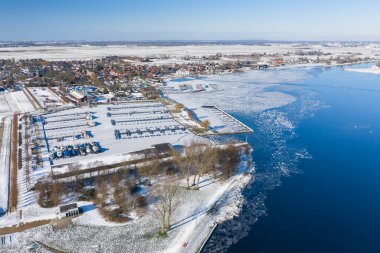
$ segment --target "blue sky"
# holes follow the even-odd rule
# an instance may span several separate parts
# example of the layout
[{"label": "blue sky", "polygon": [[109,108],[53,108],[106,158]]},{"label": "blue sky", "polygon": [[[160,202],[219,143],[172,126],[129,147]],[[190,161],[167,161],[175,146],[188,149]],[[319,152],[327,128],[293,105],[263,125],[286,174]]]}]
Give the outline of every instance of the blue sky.
[{"label": "blue sky", "polygon": [[229,40],[267,39],[274,40],[380,40],[380,0],[345,0],[320,0],[316,1],[284,0],[167,0],[106,0],[0,0],[0,40],[220,40],[224,39]]}]

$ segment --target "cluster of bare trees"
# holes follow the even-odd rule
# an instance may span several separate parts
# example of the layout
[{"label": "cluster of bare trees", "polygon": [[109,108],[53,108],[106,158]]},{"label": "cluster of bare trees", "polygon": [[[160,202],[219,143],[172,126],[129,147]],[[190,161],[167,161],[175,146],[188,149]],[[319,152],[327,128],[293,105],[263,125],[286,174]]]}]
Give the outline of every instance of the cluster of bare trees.
[{"label": "cluster of bare trees", "polygon": [[[145,162],[138,167],[138,175],[146,178],[145,184],[152,187],[152,180],[155,176],[155,183],[152,190],[151,195],[155,201],[154,209],[153,213],[155,217],[159,220],[161,224],[159,234],[165,236],[167,231],[170,229],[173,212],[175,212],[177,205],[178,207],[179,200],[178,193],[179,195],[180,188],[179,184],[180,180],[178,170],[176,170],[175,165],[172,161],[161,161],[157,157]],[[160,175],[164,175],[164,177],[160,177]],[[178,155],[177,153],[174,154]]]},{"label": "cluster of bare trees", "polygon": [[220,172],[221,180],[225,180],[231,177],[236,174],[237,168],[237,166],[240,160],[240,148],[233,145],[234,144],[230,144],[226,146],[226,147],[218,149],[217,154],[217,163],[218,165],[217,172]]},{"label": "cluster of bare trees", "polygon": [[73,190],[77,195],[77,198],[83,188],[84,187],[83,174],[80,174],[79,171],[81,170],[81,166],[78,164],[70,164],[68,168],[69,172],[73,173],[74,177]]},{"label": "cluster of bare trees", "polygon": [[141,210],[145,208],[147,204],[145,197],[137,193],[137,183],[135,177],[128,177],[126,172],[121,170],[108,177],[103,175],[99,176],[97,179],[97,188],[95,201],[97,204],[100,213],[105,219],[116,222],[124,222],[129,220],[129,214],[132,210],[132,208],[135,208],[141,211]]},{"label": "cluster of bare trees", "polygon": [[47,179],[49,180],[44,180],[37,183],[35,186],[36,191],[39,193],[38,202],[38,203],[41,207],[48,208],[56,206],[60,204],[61,202],[61,197],[62,199],[64,185],[63,184],[56,181],[52,181],[51,179]]},{"label": "cluster of bare trees", "polygon": [[171,228],[171,224],[172,216],[175,211],[177,206],[178,206],[179,200],[178,196],[180,188],[179,185],[179,180],[175,177],[171,176],[165,180],[166,181],[161,183],[156,186],[153,195],[157,198],[157,202],[154,209],[154,214],[161,223],[160,232],[161,235],[166,235],[166,232]]},{"label": "cluster of bare trees", "polygon": [[107,196],[108,196],[107,187],[104,176],[102,175],[97,178],[97,187],[96,198],[96,202],[99,208],[103,208],[106,206]]},{"label": "cluster of bare trees", "polygon": [[158,158],[157,157],[149,161],[143,163],[138,169],[138,173],[143,176],[146,177],[148,185],[149,186],[151,186],[151,181],[152,177],[158,174],[159,168],[161,163],[160,162]]},{"label": "cluster of bare trees", "polygon": [[[157,183],[154,187],[153,195],[157,201],[155,205],[154,212],[155,216],[161,222],[160,234],[164,236],[171,227],[172,215],[179,203],[179,196],[180,188],[179,183],[181,178],[184,178],[186,182],[185,188],[198,190],[200,187],[200,180],[204,175],[213,173],[217,177],[226,179],[232,176],[236,173],[237,165],[240,159],[240,149],[231,144],[223,147],[217,148],[208,143],[196,142],[192,142],[184,148],[183,154],[175,152],[173,155],[173,159],[178,169],[179,173],[169,176]],[[157,162],[149,164],[152,166],[146,166],[144,170],[147,170],[158,167]],[[153,174],[146,174],[146,177]]]},{"label": "cluster of bare trees", "polygon": [[116,173],[112,175],[111,179],[111,183],[114,189],[113,196],[115,203],[118,207],[119,216],[120,215],[125,214],[125,215],[129,214],[131,205],[133,205],[133,198],[132,193],[136,190],[137,186],[136,182],[133,180],[127,180],[123,182],[121,181],[119,176],[118,173]]},{"label": "cluster of bare trees", "polygon": [[[190,189],[192,187],[198,191],[201,177],[208,173],[214,172],[214,175],[221,173],[223,179],[226,179],[232,176],[236,170],[236,166],[239,161],[239,151],[232,145],[228,145],[224,148],[217,148],[208,143],[194,142],[184,148],[184,154],[175,153],[174,156],[175,161],[179,167],[182,174],[186,181],[186,189]],[[192,179],[192,185],[190,183]]]},{"label": "cluster of bare trees", "polygon": [[[53,207],[59,205],[62,201],[62,197],[70,193],[75,193],[77,199],[84,200],[92,200],[95,195],[91,193],[91,188],[89,192],[84,186],[84,180],[81,174],[75,174],[73,181],[64,183],[54,179],[54,174],[52,171],[49,178],[38,181],[35,186],[35,190],[39,193],[38,202],[41,207]],[[76,172],[80,171],[80,166],[76,164],[73,164],[68,167],[69,171]]]},{"label": "cluster of bare trees", "polygon": [[354,63],[362,61],[368,61],[371,59],[368,57],[361,58],[359,57],[360,58],[348,57],[341,57],[339,56],[335,58],[336,62],[339,64],[347,64]]}]

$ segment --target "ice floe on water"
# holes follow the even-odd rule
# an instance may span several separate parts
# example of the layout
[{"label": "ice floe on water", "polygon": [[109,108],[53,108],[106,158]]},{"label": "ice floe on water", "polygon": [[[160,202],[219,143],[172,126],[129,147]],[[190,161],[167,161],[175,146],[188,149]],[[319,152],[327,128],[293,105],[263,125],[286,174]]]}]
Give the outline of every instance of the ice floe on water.
[{"label": "ice floe on water", "polygon": [[292,131],[295,127],[291,121],[287,118],[285,113],[277,110],[273,110],[269,111],[266,111],[260,114],[258,119],[262,121],[261,122],[267,126],[267,131],[269,131],[273,134],[280,134],[284,131],[292,132]]},{"label": "ice floe on water", "polygon": [[251,71],[243,73],[214,76],[188,81],[193,84],[201,84],[205,85],[216,84],[219,89],[211,92],[187,93],[170,94],[172,98],[184,104],[192,104],[197,103],[201,105],[215,105],[229,112],[236,112],[247,115],[268,109],[285,106],[296,101],[296,97],[286,93],[268,89],[272,87],[276,86],[283,82],[296,82],[301,80],[308,76],[308,73],[304,71],[286,70],[274,70],[272,71]]}]

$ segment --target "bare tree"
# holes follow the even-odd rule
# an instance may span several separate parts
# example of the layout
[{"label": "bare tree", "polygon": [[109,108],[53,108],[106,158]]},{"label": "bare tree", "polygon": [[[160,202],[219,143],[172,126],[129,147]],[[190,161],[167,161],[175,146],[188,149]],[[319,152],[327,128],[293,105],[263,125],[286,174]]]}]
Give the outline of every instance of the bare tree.
[{"label": "bare tree", "polygon": [[181,170],[182,175],[185,177],[186,181],[186,189],[190,190],[190,179],[191,177],[194,173],[195,165],[194,167],[196,155],[196,147],[195,143],[191,143],[189,146],[185,147],[183,156],[179,153],[175,152],[173,156],[175,163],[177,163]]},{"label": "bare tree", "polygon": [[180,103],[177,103],[175,106],[175,111],[177,112],[181,112],[181,111],[184,107],[184,105]]},{"label": "bare tree", "polygon": [[239,149],[238,149],[233,145],[231,144],[226,147],[227,148],[219,149],[218,154],[218,163],[220,167],[222,174],[222,179],[227,179],[229,178],[236,173],[237,165],[239,161],[240,156],[239,155]]},{"label": "bare tree", "polygon": [[203,150],[203,151],[198,154],[197,174],[197,180],[195,188],[197,191],[199,188],[200,178],[204,176],[205,174],[209,172],[216,166],[217,158],[217,150],[210,145],[206,145]]},{"label": "bare tree", "polygon": [[68,168],[69,172],[71,172],[72,173],[74,178],[75,178],[75,190],[78,194],[80,192],[81,186],[80,182],[81,178],[81,175],[79,174],[81,166],[78,164],[70,164]]},{"label": "bare tree", "polygon": [[111,182],[112,184],[115,189],[119,189],[120,187],[120,182],[121,180],[120,175],[117,171],[116,173],[112,174],[111,178]]},{"label": "bare tree", "polygon": [[153,159],[153,160],[146,162],[140,167],[138,169],[139,174],[143,175],[144,176],[148,179],[148,185],[151,186],[151,177],[157,174],[158,170],[160,166],[160,162],[158,158]]},{"label": "bare tree", "polygon": [[61,184],[55,181],[53,183],[52,181],[51,192],[51,204],[54,206],[58,205],[60,202],[60,201],[62,186]]},{"label": "bare tree", "polygon": [[46,208],[47,207],[51,207],[50,204],[50,199],[49,195],[50,191],[50,186],[51,186],[47,179],[42,181],[38,182],[35,186],[36,191],[39,193],[38,202],[38,204],[42,207]]},{"label": "bare tree", "polygon": [[129,208],[126,190],[124,187],[120,186],[120,184],[117,184],[114,189],[114,199],[117,205],[119,206],[120,212],[125,214],[129,213]]},{"label": "bare tree", "polygon": [[103,207],[106,205],[107,191],[106,182],[105,184],[104,176],[102,175],[97,178],[97,192],[96,197],[97,203],[101,206],[99,207]]},{"label": "bare tree", "polygon": [[174,160],[180,167],[182,173],[186,180],[186,188],[190,190],[190,180],[192,176],[193,178],[192,186],[195,186],[195,189],[199,189],[199,182],[201,177],[215,167],[217,160],[217,149],[212,147],[209,143],[199,142],[191,142],[190,145],[185,147],[183,155],[177,153],[173,154]]},{"label": "bare tree", "polygon": [[206,119],[207,120],[202,121],[201,124],[201,125],[204,129],[209,130],[210,125],[210,121]]},{"label": "bare tree", "polygon": [[165,235],[168,230],[170,229],[172,216],[175,210],[178,205],[179,200],[178,196],[179,192],[179,184],[177,178],[168,178],[167,180],[159,185],[157,185],[154,191],[154,196],[158,198],[158,202],[155,206],[154,211],[155,216],[159,219],[161,223],[160,234]]}]

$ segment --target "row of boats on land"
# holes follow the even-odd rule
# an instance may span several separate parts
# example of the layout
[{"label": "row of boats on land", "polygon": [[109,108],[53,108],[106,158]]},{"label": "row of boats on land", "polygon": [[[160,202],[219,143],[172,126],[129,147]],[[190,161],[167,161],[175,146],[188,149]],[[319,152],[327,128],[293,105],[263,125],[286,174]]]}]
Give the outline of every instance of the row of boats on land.
[{"label": "row of boats on land", "polygon": [[[67,114],[62,116],[64,117],[56,119],[57,115],[52,118],[41,117],[38,119],[36,119],[36,121],[40,121],[44,125],[51,123],[53,123],[57,124],[71,122],[71,123],[76,122],[80,122],[82,123],[80,124],[86,124],[91,127],[97,126],[95,125],[97,124],[93,121],[93,117],[91,112],[86,112],[85,116],[83,116],[80,114]],[[85,122],[83,123],[82,122],[83,120]],[[55,129],[55,127],[52,128]]]},{"label": "row of boats on land", "polygon": [[85,156],[89,154],[96,154],[100,152],[101,152],[101,148],[98,142],[90,142],[90,143],[86,143],[75,145],[68,145],[66,146],[62,145],[59,147],[55,146],[50,154],[50,159],[52,160],[56,159],[73,157],[78,155]]},{"label": "row of boats on land", "polygon": [[72,138],[73,140],[84,139],[88,139],[93,137],[93,136],[91,132],[92,131],[88,131],[84,130],[80,132],[80,133],[72,135],[71,134],[67,134],[63,136],[57,137],[52,137],[52,139],[56,138],[58,143],[66,140],[68,138]]}]

